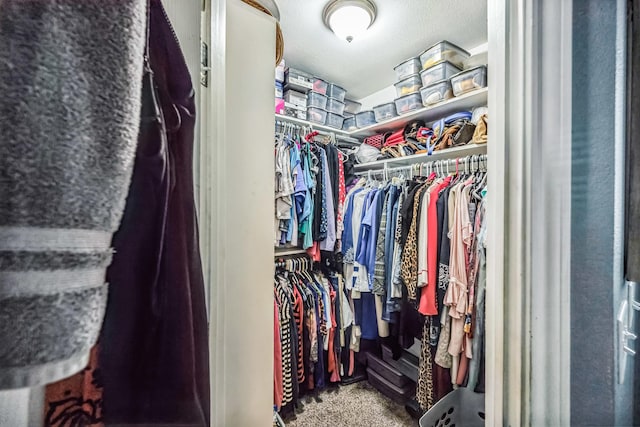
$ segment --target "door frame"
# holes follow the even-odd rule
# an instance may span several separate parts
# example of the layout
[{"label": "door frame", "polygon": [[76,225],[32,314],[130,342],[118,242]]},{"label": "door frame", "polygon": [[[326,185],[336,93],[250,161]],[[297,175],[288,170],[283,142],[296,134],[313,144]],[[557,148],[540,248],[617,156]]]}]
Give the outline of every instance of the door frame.
[{"label": "door frame", "polygon": [[[486,422],[488,426],[553,424],[566,425],[569,419],[569,373],[570,353],[568,300],[570,283],[569,259],[566,252],[569,233],[570,169],[551,167],[571,156],[571,103],[571,57],[572,1],[488,0],[488,13],[490,138],[488,143],[489,159],[488,197],[489,243],[487,262],[486,337]],[[212,414],[223,413],[225,361],[218,353],[216,338],[229,326],[217,322],[225,307],[223,279],[216,268],[224,255],[224,248],[212,238],[225,228],[218,214],[221,201],[216,199],[214,174],[203,172],[200,177],[201,238],[206,280],[210,288],[211,336]],[[227,2],[240,0],[208,0],[208,31],[202,39],[210,41],[210,87],[203,95],[202,143],[201,171],[206,171],[216,153],[207,153],[212,139],[225,140],[224,111],[216,94],[224,94],[225,38],[225,9]],[[539,195],[534,192],[534,180],[542,173],[550,173],[545,182],[550,202],[540,204]],[[557,255],[558,262],[545,263],[549,252]],[[551,125],[546,128],[533,126],[541,120]],[[538,349],[557,348],[556,352],[542,352]],[[225,420],[215,415],[211,425],[220,425],[215,420]],[[548,129],[555,127],[557,133],[549,136]],[[561,48],[556,51],[548,48],[559,44]],[[545,233],[550,227],[558,233]]]}]

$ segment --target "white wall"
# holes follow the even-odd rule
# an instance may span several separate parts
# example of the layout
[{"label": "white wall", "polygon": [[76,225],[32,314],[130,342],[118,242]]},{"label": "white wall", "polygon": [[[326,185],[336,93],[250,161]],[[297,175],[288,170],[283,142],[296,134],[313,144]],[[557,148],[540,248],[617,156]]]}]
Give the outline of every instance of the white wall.
[{"label": "white wall", "polygon": [[237,0],[220,0],[212,3],[211,34],[212,66],[210,86],[203,90],[203,127],[201,169],[201,226],[203,254],[211,286],[210,303],[211,320],[210,331],[212,399],[212,426],[266,426],[271,424],[273,409],[273,227],[274,161],[273,144],[274,124],[273,83],[275,56],[275,19]]}]

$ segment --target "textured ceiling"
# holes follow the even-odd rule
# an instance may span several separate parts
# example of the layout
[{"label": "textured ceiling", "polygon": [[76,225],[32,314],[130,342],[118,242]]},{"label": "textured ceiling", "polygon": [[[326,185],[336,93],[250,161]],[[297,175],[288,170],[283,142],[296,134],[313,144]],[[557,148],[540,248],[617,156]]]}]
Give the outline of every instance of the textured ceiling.
[{"label": "textured ceiling", "polygon": [[281,18],[280,22],[285,40],[285,59],[288,65],[307,71],[344,87],[350,98],[360,99],[396,82],[393,67],[402,61],[420,53],[426,48],[441,40],[448,40],[468,50],[487,42],[487,2],[483,0],[373,0],[377,8],[377,18],[365,35],[351,43],[339,39],[322,23],[322,11],[328,0],[277,0]]}]

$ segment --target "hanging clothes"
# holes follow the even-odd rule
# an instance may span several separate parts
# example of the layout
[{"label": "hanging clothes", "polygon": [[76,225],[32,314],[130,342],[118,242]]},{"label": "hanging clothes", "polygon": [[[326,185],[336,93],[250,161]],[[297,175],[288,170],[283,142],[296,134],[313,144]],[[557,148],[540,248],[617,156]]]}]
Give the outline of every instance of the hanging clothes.
[{"label": "hanging clothes", "polygon": [[309,258],[293,258],[285,261],[278,261],[274,282],[274,304],[276,308],[275,324],[277,344],[274,348],[275,359],[281,362],[275,371],[274,386],[275,391],[282,390],[282,398],[278,391],[274,396],[274,404],[281,414],[286,415],[293,412],[302,396],[324,389],[328,384],[339,383],[343,378],[351,375],[353,371],[349,358],[344,356],[349,354],[349,341],[347,337],[354,320],[350,299],[345,292],[344,279],[340,273],[326,269],[313,269]]},{"label": "hanging clothes", "polygon": [[192,174],[195,114],[194,91],[185,61],[166,14],[159,0],[150,0],[149,66],[153,73],[147,72],[144,103],[133,177],[122,224],[114,238],[114,260],[108,272],[110,294],[102,332],[99,357],[104,385],[104,419],[106,424],[178,424],[208,427],[210,417],[208,347],[208,334],[204,286],[199,250]]},{"label": "hanging clothes", "polygon": [[484,212],[486,189],[486,173],[478,168],[446,176],[442,171],[410,179],[397,178],[381,180],[361,179],[346,196],[344,226],[342,241],[344,275],[354,308],[354,333],[351,348],[359,352],[359,338],[372,339],[384,338],[393,345],[409,348],[417,338],[421,344],[416,399],[423,410],[427,410],[456,386],[468,383],[474,387],[482,373],[482,351],[485,279],[482,275],[486,244],[480,238],[482,230],[486,230],[486,216]]}]

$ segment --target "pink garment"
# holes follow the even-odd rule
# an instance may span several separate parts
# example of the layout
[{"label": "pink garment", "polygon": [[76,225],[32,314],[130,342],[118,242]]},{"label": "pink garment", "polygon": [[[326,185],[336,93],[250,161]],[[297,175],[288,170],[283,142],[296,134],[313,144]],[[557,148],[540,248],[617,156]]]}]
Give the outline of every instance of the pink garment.
[{"label": "pink garment", "polygon": [[450,283],[446,293],[444,303],[452,307],[449,313],[452,318],[451,337],[448,350],[451,355],[458,355],[463,351],[464,331],[464,324],[468,298],[467,266],[468,262],[468,247],[471,243],[471,226],[468,207],[469,203],[469,188],[459,183],[456,187],[453,224],[451,230]]},{"label": "pink garment", "polygon": [[452,177],[447,177],[443,182],[432,189],[429,195],[429,200],[427,216],[427,226],[428,230],[427,235],[428,240],[427,255],[427,270],[428,276],[427,287],[421,291],[419,307],[418,311],[424,315],[438,315],[436,291],[437,285],[437,273],[438,269],[437,262],[438,230],[437,215],[437,205],[438,195],[440,191],[448,186]]}]

